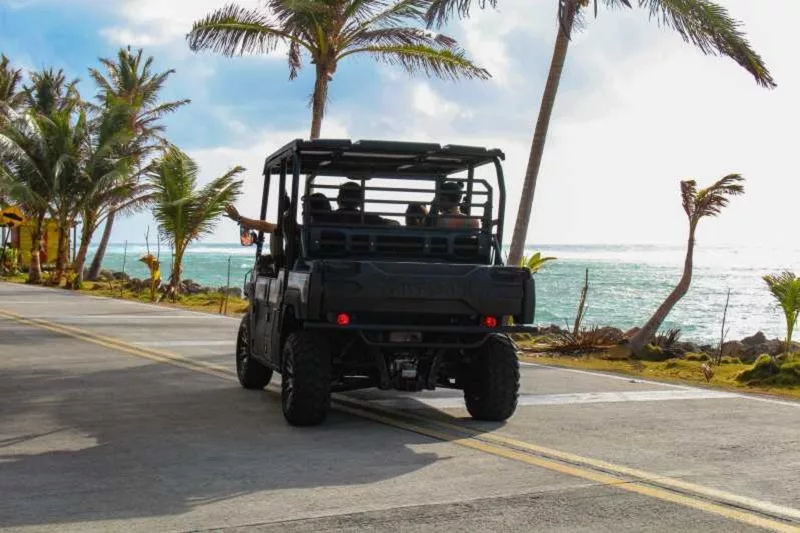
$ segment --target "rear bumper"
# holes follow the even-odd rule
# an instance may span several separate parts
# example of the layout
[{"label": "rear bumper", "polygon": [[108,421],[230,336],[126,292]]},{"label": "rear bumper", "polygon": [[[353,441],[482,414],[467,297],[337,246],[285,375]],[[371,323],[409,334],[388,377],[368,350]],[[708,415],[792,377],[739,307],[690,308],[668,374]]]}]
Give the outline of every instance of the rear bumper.
[{"label": "rear bumper", "polygon": [[499,326],[495,328],[490,328],[479,326],[436,326],[404,325],[375,325],[353,324],[342,326],[336,324],[324,322],[305,322],[303,326],[307,329],[324,329],[331,330],[372,332],[411,331],[427,333],[458,334],[482,334],[503,333],[507,334],[520,333],[537,333],[539,328],[529,325]]}]

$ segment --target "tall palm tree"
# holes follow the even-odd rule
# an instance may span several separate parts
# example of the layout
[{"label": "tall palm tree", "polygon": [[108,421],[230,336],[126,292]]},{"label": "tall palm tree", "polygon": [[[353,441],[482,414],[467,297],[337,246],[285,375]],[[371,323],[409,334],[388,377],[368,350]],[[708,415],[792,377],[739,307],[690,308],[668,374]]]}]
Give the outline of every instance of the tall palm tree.
[{"label": "tall palm tree", "polygon": [[[759,85],[772,89],[776,85],[763,60],[753,49],[741,29],[741,24],[730,16],[726,9],[710,0],[599,0],[608,8],[632,8],[634,4],[649,11],[651,19],[656,19],[658,23],[673,29],[687,42],[694,45],[704,54],[727,56],[751,73]],[[596,16],[598,0],[556,0],[558,4],[558,31],[549,72],[542,98],[538,119],[536,124],[508,260],[510,264],[518,264],[522,255],[529,225],[537,178],[542,159],[550,121],[573,30],[580,21],[585,10],[592,5]],[[443,25],[452,15],[468,16],[471,5],[476,4],[481,8],[497,6],[497,0],[432,0],[426,17],[430,25]]]},{"label": "tall palm tree", "polygon": [[170,289],[174,297],[179,293],[183,258],[189,243],[212,232],[218,220],[225,210],[225,206],[234,202],[241,192],[242,182],[235,177],[246,169],[237,166],[222,176],[215,179],[202,188],[198,188],[197,180],[199,172],[198,166],[192,159],[175,147],[168,147],[162,157],[152,163],[146,173],[147,180],[153,191],[153,215],[158,224],[161,235],[174,247],[174,257],[170,279]]},{"label": "tall palm tree", "polygon": [[51,119],[33,110],[28,110],[23,114],[13,114],[0,129],[0,186],[12,201],[19,205],[33,223],[31,231],[31,259],[29,269],[29,283],[39,283],[42,277],[39,253],[44,220],[56,195],[56,185],[68,170],[59,148],[63,140],[56,137],[58,130]]},{"label": "tall palm tree", "polygon": [[140,206],[148,197],[149,186],[139,181],[132,171],[135,156],[125,150],[133,138],[133,133],[129,126],[130,106],[123,102],[113,102],[101,107],[98,114],[90,120],[84,144],[84,156],[80,169],[82,177],[82,187],[80,191],[79,209],[81,218],[81,235],[80,244],[73,264],[76,275],[73,284],[73,288],[79,288],[83,281],[84,267],[88,253],[88,248],[95,230],[108,215],[111,209],[124,210],[132,206]]},{"label": "tall palm tree", "polygon": [[247,9],[231,3],[196,22],[186,38],[192,51],[211,50],[229,56],[271,52],[280,44],[288,45],[289,78],[294,79],[302,66],[304,53],[308,55],[317,72],[312,98],[312,122],[310,136],[313,140],[319,137],[326,106],[328,87],[337,69],[339,61],[356,54],[366,54],[379,61],[400,66],[410,73],[422,72],[428,75],[446,79],[471,78],[488,79],[488,72],[472,63],[451,37],[435,34],[410,24],[421,21],[430,0],[265,0],[266,10]]},{"label": "tall palm tree", "polygon": [[[131,179],[137,180],[144,161],[157,149],[165,145],[165,141],[162,135],[165,129],[161,119],[191,101],[187,99],[165,102],[160,102],[159,97],[168,79],[175,71],[171,69],[161,72],[153,72],[153,57],[144,58],[142,49],[133,52],[129,47],[119,49],[116,59],[101,58],[100,62],[105,68],[105,72],[90,68],[90,75],[99,88],[98,99],[102,107],[122,103],[131,107],[129,127],[134,136],[124,149],[126,153],[135,157],[135,163],[131,168]],[[103,234],[89,270],[88,279],[95,280],[99,274],[110,237],[116,215],[122,204],[112,203],[107,215]]]},{"label": "tall palm tree", "polygon": [[60,111],[73,110],[80,99],[77,89],[78,79],[68,80],[62,69],[56,70],[49,68],[31,74],[31,84],[24,87],[25,101],[25,106],[47,116]]},{"label": "tall palm tree", "polygon": [[744,194],[743,178],[737,174],[730,174],[705,189],[697,190],[696,182],[692,180],[681,182],[682,203],[689,222],[689,234],[683,274],[678,284],[643,327],[630,341],[630,348],[635,353],[640,353],[644,347],[653,337],[674,306],[688,291],[691,283],[693,267],[693,256],[696,230],[700,219],[707,217],[717,217],[729,202],[729,197]]},{"label": "tall palm tree", "polygon": [[794,273],[788,271],[775,275],[767,275],[763,277],[770,291],[775,298],[782,309],[785,315],[787,330],[787,336],[785,346],[785,353],[790,353],[792,348],[792,341],[793,331],[800,315],[800,279],[796,277]]},{"label": "tall palm tree", "polygon": [[11,110],[15,110],[19,108],[24,101],[24,94],[21,90],[22,76],[22,69],[14,69],[11,65],[9,59],[4,55],[0,55],[0,124],[2,124],[4,114]]}]

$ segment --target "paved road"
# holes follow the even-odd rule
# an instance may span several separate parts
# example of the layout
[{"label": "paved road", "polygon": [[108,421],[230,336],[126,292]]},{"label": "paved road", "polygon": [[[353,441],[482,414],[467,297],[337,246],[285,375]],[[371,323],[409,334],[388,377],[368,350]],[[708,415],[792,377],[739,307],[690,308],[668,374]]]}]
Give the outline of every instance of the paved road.
[{"label": "paved road", "polygon": [[726,531],[800,531],[800,403],[639,381],[619,377],[530,365],[523,366],[521,407],[507,424],[482,424],[469,420],[458,391],[437,391],[416,395],[365,390],[339,397],[327,424],[314,428],[293,428],[284,423],[273,387],[263,393],[241,390],[232,374],[234,341],[238,320],[18,285],[0,285],[0,528],[16,531],[189,531],[215,529],[242,531]]}]

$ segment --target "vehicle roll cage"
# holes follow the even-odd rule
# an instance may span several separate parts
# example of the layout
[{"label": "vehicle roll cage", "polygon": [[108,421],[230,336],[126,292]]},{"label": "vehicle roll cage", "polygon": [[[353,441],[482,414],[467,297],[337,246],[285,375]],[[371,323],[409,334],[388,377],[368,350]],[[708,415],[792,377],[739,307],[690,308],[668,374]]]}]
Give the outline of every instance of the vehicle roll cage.
[{"label": "vehicle roll cage", "polygon": [[[462,184],[465,201],[460,205],[464,217],[479,220],[482,228],[474,231],[492,239],[495,252],[495,264],[502,264],[501,255],[506,193],[501,161],[506,158],[501,150],[476,147],[427,143],[362,140],[358,141],[325,139],[308,141],[297,139],[280,148],[266,159],[263,170],[264,180],[260,213],[260,219],[265,220],[273,176],[277,175],[279,196],[277,229],[272,238],[298,234],[297,220],[300,175],[307,175],[304,193],[303,225],[307,228],[311,225],[310,217],[317,213],[310,208],[309,199],[312,190],[337,189],[338,186],[314,183],[318,176],[347,178],[361,184],[362,190],[390,193],[397,191],[438,195],[445,180]],[[375,187],[367,186],[367,182],[373,178],[400,179],[422,182],[429,181],[435,182],[434,189]],[[498,210],[496,219],[492,219],[493,189],[485,179],[475,179],[475,169],[488,164],[494,165],[498,186],[497,196]],[[287,238],[285,257],[291,265],[298,257],[298,243],[308,249],[304,235],[303,239]],[[258,232],[256,258],[261,256],[264,240],[263,232]],[[365,203],[382,205],[400,203],[396,200],[371,199]],[[398,213],[381,210],[368,214],[398,216]],[[451,178],[450,175],[466,172],[466,178]],[[286,194],[287,179],[291,179],[291,193]],[[472,200],[476,196],[485,198],[484,202],[477,203]],[[473,208],[482,208],[481,215],[473,214]],[[424,228],[433,232],[442,231],[438,228]],[[387,227],[382,232],[390,232],[395,228]],[[365,222],[362,208],[361,221]]]}]

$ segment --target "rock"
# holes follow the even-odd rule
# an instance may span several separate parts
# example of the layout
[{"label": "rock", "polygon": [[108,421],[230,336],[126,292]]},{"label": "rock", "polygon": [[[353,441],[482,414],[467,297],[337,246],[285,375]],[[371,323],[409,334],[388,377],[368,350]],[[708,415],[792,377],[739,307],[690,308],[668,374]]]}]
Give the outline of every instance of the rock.
[{"label": "rock", "polygon": [[551,324],[551,325],[545,328],[543,328],[542,333],[547,334],[560,334],[564,332],[561,327],[556,324]]},{"label": "rock", "polygon": [[722,351],[722,356],[728,356],[736,358],[741,356],[745,352],[745,347],[743,343],[738,341],[730,341],[723,344]]},{"label": "rock", "polygon": [[610,342],[618,342],[624,338],[624,335],[621,329],[609,326],[605,327],[599,328],[597,333]]},{"label": "rock", "polygon": [[697,353],[702,351],[697,345],[691,342],[677,342],[672,348],[673,353],[680,355],[683,355],[689,353]]},{"label": "rock", "polygon": [[125,285],[130,289],[135,292],[139,292],[143,290],[147,287],[150,287],[144,281],[137,278],[133,278]]},{"label": "rock", "polygon": [[188,279],[181,282],[181,286],[180,290],[183,294],[192,295],[202,292],[202,287],[197,283],[190,279]]},{"label": "rock", "polygon": [[108,270],[101,270],[99,274],[98,275],[98,281],[109,281],[115,278],[112,272]]},{"label": "rock", "polygon": [[123,272],[113,272],[111,277],[115,280],[122,281],[129,281],[130,277],[127,273]]},{"label": "rock", "polygon": [[636,335],[636,334],[642,329],[638,327],[634,327],[624,333],[624,337],[630,339]]},{"label": "rock", "polygon": [[741,343],[747,346],[756,346],[764,344],[768,342],[767,338],[763,332],[759,331],[759,332],[752,336],[742,339]]}]

